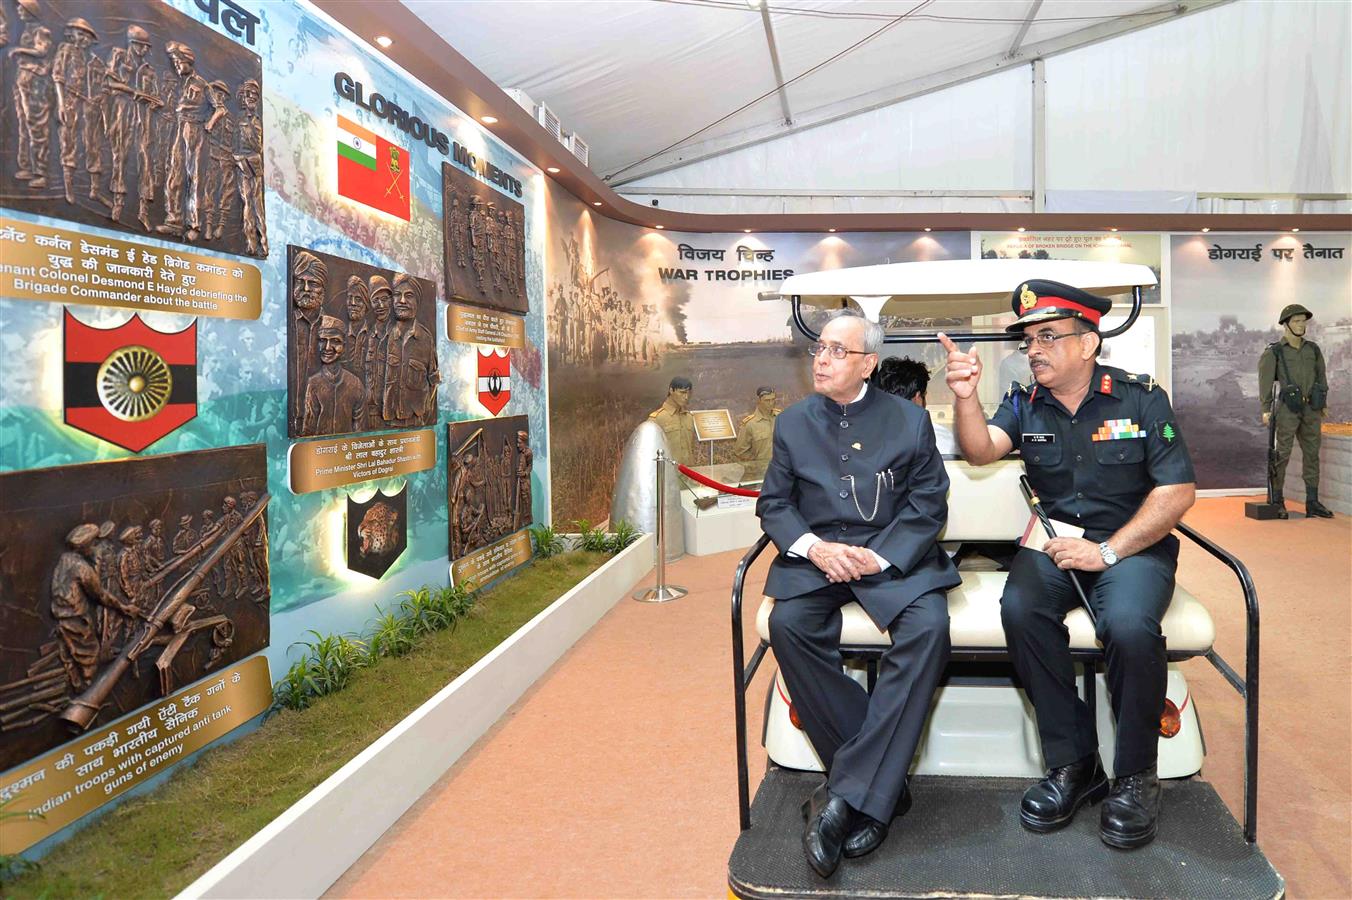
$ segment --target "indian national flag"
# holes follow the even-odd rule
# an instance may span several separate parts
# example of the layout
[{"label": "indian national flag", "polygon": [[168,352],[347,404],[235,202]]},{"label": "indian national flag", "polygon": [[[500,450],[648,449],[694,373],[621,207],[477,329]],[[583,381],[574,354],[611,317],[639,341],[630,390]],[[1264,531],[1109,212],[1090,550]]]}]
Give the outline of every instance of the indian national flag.
[{"label": "indian national flag", "polygon": [[339,194],[405,220],[411,219],[410,160],[408,151],[388,141],[339,113],[337,117],[337,162]]}]

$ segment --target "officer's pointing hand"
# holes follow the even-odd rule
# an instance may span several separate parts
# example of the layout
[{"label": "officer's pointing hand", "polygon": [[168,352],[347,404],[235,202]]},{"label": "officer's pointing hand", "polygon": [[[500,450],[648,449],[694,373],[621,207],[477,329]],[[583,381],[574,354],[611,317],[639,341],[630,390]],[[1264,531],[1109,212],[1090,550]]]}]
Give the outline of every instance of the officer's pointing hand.
[{"label": "officer's pointing hand", "polygon": [[976,353],[963,353],[946,334],[939,332],[937,337],[948,353],[946,372],[946,381],[957,400],[964,400],[974,396],[981,371],[981,363]]}]

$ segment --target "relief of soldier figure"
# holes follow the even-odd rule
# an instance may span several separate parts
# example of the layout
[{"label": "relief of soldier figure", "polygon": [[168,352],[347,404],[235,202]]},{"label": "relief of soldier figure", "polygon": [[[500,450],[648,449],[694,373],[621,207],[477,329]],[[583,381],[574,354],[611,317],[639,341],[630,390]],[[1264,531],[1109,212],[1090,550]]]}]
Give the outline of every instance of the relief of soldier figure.
[{"label": "relief of soldier figure", "polygon": [[[21,730],[56,717],[76,728],[87,728],[106,705],[116,706],[115,692],[126,679],[140,678],[138,659],[154,660],[162,696],[177,688],[175,660],[182,653],[197,677],[220,663],[234,642],[239,600],[267,607],[270,596],[265,509],[269,498],[253,490],[220,497],[221,517],[196,529],[194,514],[144,518],[123,510],[102,521],[77,521],[65,534],[63,548],[50,568],[36,574],[47,589],[46,607],[53,624],[49,639],[39,647],[38,657],[17,680],[0,685],[0,733]],[[207,639],[196,646],[187,642],[199,632]],[[171,535],[164,522],[178,522]]]},{"label": "relief of soldier figure", "polygon": [[440,376],[435,347],[435,284],[404,273],[391,273],[349,260],[293,246],[289,248],[290,299],[288,370],[290,397],[290,436],[340,434],[433,424],[437,418],[437,396]]},{"label": "relief of soldier figure", "polygon": [[520,204],[487,189],[473,181],[471,176],[451,168],[446,164],[443,168],[444,233],[445,271],[448,294],[453,298],[485,303],[495,308],[522,313],[527,312],[524,251],[524,210]]},{"label": "relief of soldier figure", "polygon": [[253,53],[168,7],[137,5],[135,22],[126,24],[132,5],[114,0],[100,5],[68,0],[14,0],[18,27],[5,29],[0,58],[0,167],[5,205],[53,216],[107,225],[259,257],[268,255],[263,190],[260,60]]}]

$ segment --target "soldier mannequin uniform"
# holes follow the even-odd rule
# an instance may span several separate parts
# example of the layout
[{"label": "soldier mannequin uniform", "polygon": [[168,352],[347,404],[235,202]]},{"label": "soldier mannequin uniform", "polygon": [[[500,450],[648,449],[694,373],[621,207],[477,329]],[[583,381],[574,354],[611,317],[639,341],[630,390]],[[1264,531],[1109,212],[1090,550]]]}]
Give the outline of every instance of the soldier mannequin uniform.
[{"label": "soldier mannequin uniform", "polygon": [[696,465],[693,417],[687,408],[692,386],[690,379],[678,376],[670,381],[668,395],[661,407],[649,414],[649,418],[662,427],[673,460],[681,465],[691,466]]},{"label": "soldier mannequin uniform", "polygon": [[[1193,483],[1195,474],[1166,393],[1151,378],[1095,363],[1088,392],[1075,411],[1067,409],[1042,385],[1013,386],[989,423],[1005,433],[1021,453],[1029,478],[1050,518],[1084,528],[1084,539],[1099,544],[1105,569],[1075,572],[1097,614],[1096,635],[1105,647],[1108,685],[1117,726],[1114,766],[1119,785],[1138,792],[1139,807],[1156,811],[1124,824],[1114,804],[1104,805],[1103,838],[1112,845],[1128,849],[1154,838],[1158,786],[1154,776],[1158,744],[1158,723],[1166,688],[1166,646],[1159,624],[1172,599],[1179,542],[1172,535],[1119,560],[1107,541],[1130,521],[1157,486]],[[1047,832],[1068,824],[1080,802],[1101,800],[1108,788],[1097,759],[1098,739],[1094,720],[1078,693],[1063,617],[1078,603],[1069,575],[1045,552],[1020,548],[1011,566],[1000,608],[1011,659],[1035,709],[1044,760],[1053,774],[1025,794],[1021,819],[1027,829]],[[1015,292],[1012,305],[1019,319],[1007,329],[1018,333],[1030,325],[1073,317],[1095,329],[1111,303],[1060,283],[1032,280]],[[1074,770],[1084,792],[1068,807],[1058,771]],[[1126,778],[1140,775],[1140,786]]]},{"label": "soldier mannequin uniform", "polygon": [[1325,415],[1328,386],[1323,355],[1316,344],[1304,339],[1306,324],[1314,315],[1301,304],[1290,304],[1282,310],[1279,321],[1284,330],[1282,338],[1265,349],[1259,360],[1259,389],[1264,425],[1274,413],[1271,386],[1277,380],[1283,388],[1291,384],[1299,388],[1302,408],[1298,413],[1281,401],[1276,404],[1275,446],[1273,463],[1273,502],[1282,509],[1278,517],[1286,518],[1283,495],[1283,485],[1294,439],[1299,440],[1302,456],[1302,473],[1306,488],[1306,512],[1309,516],[1332,517],[1333,513],[1318,500],[1320,465],[1319,460],[1322,420]]},{"label": "soldier mannequin uniform", "polygon": [[741,427],[733,451],[736,458],[746,463],[744,477],[750,479],[762,477],[771,458],[773,434],[775,420],[782,411],[774,407],[776,397],[773,387],[763,386],[757,389],[757,408],[741,420]]}]

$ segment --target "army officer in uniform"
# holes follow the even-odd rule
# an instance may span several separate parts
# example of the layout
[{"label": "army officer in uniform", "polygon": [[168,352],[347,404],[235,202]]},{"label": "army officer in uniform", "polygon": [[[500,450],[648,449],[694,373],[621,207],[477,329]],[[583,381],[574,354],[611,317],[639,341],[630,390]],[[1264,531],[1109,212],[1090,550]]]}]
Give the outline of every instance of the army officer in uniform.
[{"label": "army officer in uniform", "polygon": [[[788,408],[775,421],[772,454],[756,509],[763,528],[779,550],[768,575],[765,592],[778,599],[768,622],[771,644],[806,733],[829,775],[805,807],[808,820],[802,843],[809,863],[824,878],[835,870],[842,857],[868,854],[885,840],[890,820],[907,809],[906,780],[931,700],[950,654],[947,589],[961,583],[957,572],[936,541],[946,521],[948,481],[928,414],[917,405],[867,385],[882,343],[882,327],[848,311],[840,311],[822,329],[820,343],[812,345],[814,394]],[[842,627],[841,606],[856,599],[879,629],[887,629],[893,645],[883,653],[872,695],[843,672],[839,645]]]},{"label": "army officer in uniform", "polygon": [[[1045,552],[1019,549],[1011,566],[1001,604],[1004,629],[1013,664],[1035,708],[1043,755],[1050,774],[1023,794],[1020,820],[1030,831],[1047,832],[1069,825],[1079,806],[1107,797],[1100,814],[1100,836],[1110,846],[1130,850],[1154,839],[1161,798],[1156,769],[1159,722],[1166,690],[1166,649],[1160,623],[1173,594],[1179,542],[1169,533],[1195,500],[1193,468],[1166,394],[1152,379],[1098,364],[1100,322],[1111,302],[1058,282],[1033,280],[1016,289],[1011,303],[1018,318],[1007,330],[1022,333],[1035,384],[1012,387],[988,425],[976,395],[981,366],[976,354],[962,353],[946,336],[939,336],[949,352],[946,379],[954,393],[957,437],[962,454],[973,465],[989,464],[1018,447],[1032,484],[1051,518],[1083,528],[1084,537],[1060,537],[1046,543]],[[1068,572],[1074,569],[1097,615],[1097,636],[1105,649],[1108,683],[1117,730],[1111,793],[1098,756],[1095,721],[1077,694],[1064,617],[1077,603]]]}]

